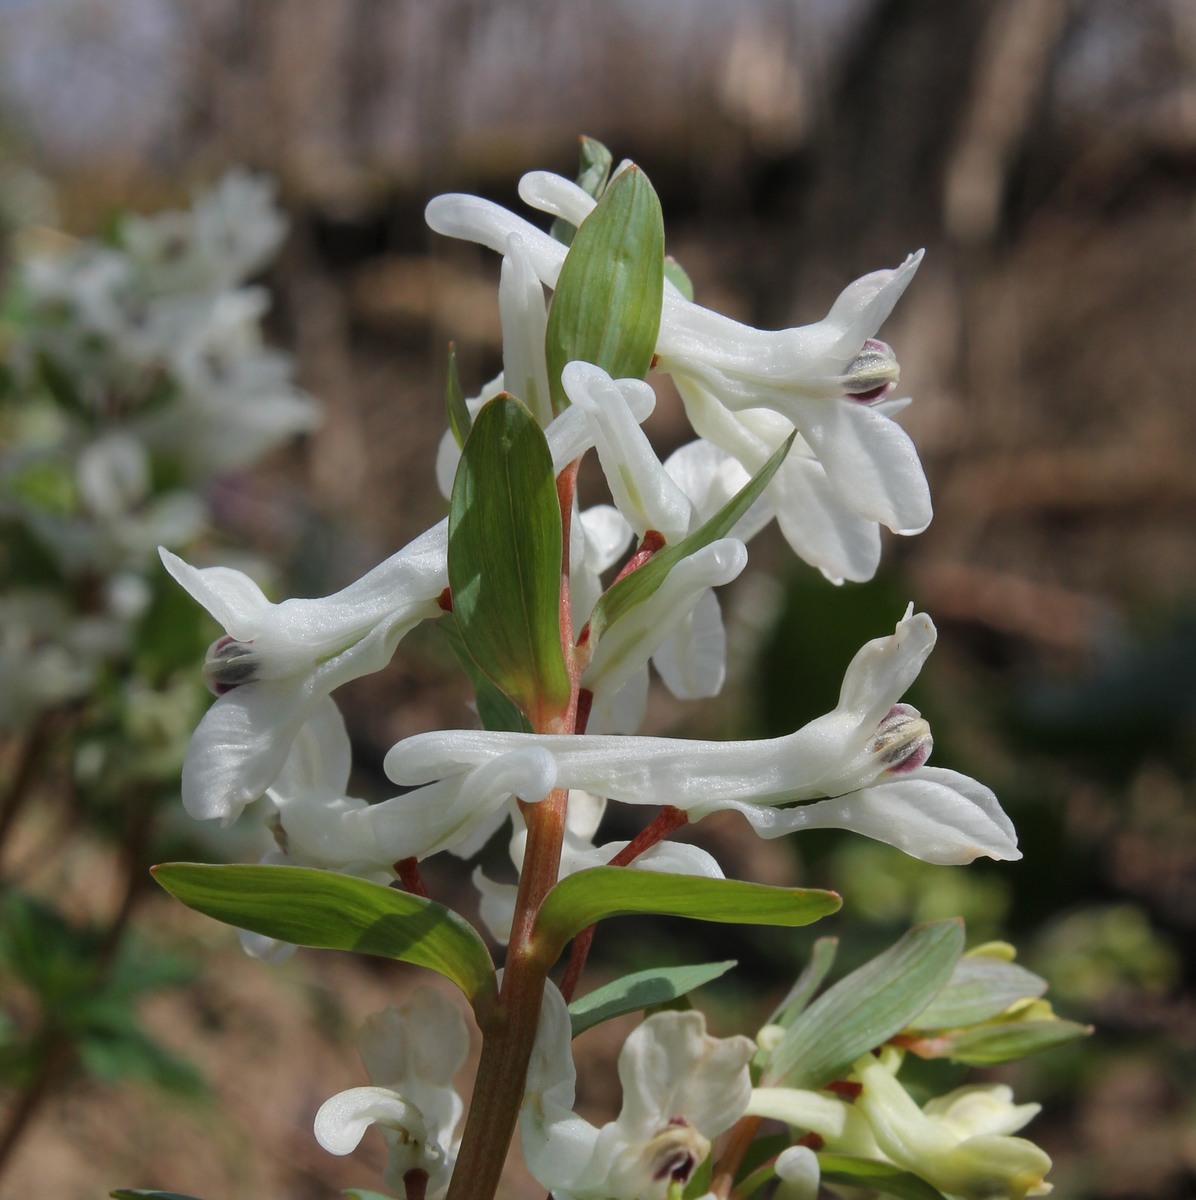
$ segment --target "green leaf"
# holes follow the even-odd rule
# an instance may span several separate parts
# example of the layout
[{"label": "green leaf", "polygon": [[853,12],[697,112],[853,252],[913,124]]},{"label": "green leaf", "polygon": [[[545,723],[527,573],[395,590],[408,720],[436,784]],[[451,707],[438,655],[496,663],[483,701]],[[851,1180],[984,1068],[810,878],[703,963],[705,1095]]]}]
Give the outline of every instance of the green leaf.
[{"label": "green leaf", "polygon": [[478,714],[487,730],[515,732],[533,732],[530,723],[521,709],[484,674],[467,651],[454,615],[448,614],[436,622],[436,627],[449,642],[470,679],[475,691]]},{"label": "green leaf", "polygon": [[[585,192],[596,200],[600,198],[607,186],[613,161],[610,151],[603,143],[583,135],[580,139],[580,164],[576,182]],[[571,245],[576,232],[576,226],[562,218],[557,217],[551,226],[550,233],[553,238],[567,246]]]},{"label": "green leaf", "polygon": [[943,1200],[943,1194],[919,1177],[889,1163],[846,1155],[818,1154],[821,1177],[824,1182],[878,1191],[907,1200]]},{"label": "green leaf", "polygon": [[617,175],[577,232],[561,270],[550,308],[546,336],[546,359],[554,412],[559,413],[570,404],[561,382],[561,373],[568,361],[583,360],[604,368],[614,378],[644,378],[651,365],[659,326],[663,293],[664,231],[659,200],[645,174],[634,165]]},{"label": "green leaf", "polygon": [[343,1191],[343,1195],[349,1198],[347,1200],[394,1200],[391,1196],[373,1191],[356,1188],[348,1188]]},{"label": "green leaf", "polygon": [[632,973],[603,986],[572,1002],[569,1006],[573,1037],[598,1024],[626,1013],[669,1002],[723,975],[737,964],[734,959],[723,962],[648,969]]},{"label": "green leaf", "polygon": [[964,936],[962,921],[955,919],[917,926],[886,951],[850,974],[819,997],[790,1027],[772,1056],[761,1084],[816,1089],[845,1073],[858,1056],[880,1045],[900,1031],[942,990],[962,952]]},{"label": "green leaf", "polygon": [[837,955],[838,938],[819,938],[813,945],[810,961],[802,971],[789,992],[770,1016],[766,1024],[789,1025],[804,1011],[830,971]]},{"label": "green leaf", "polygon": [[194,1197],[170,1191],[164,1191],[153,1189],[118,1189],[108,1193],[112,1200],[198,1200]]},{"label": "green leaf", "polygon": [[842,900],[836,893],[811,889],[783,888],[738,881],[604,866],[587,869],[565,877],[549,892],[537,916],[533,937],[544,940],[554,951],[553,960],[571,937],[599,920],[613,916],[648,913],[685,917],[719,923],[768,925],[790,927],[803,926],[839,909]]},{"label": "green leaf", "polygon": [[678,562],[729,533],[759,497],[784,460],[795,438],[794,432],[775,452],[746,485],[713,516],[698,529],[679,542],[656,553],[643,565],[632,571],[610,587],[596,603],[590,622],[590,638],[597,639],[607,627],[626,613],[646,600],[659,588],[667,575]]},{"label": "green leaf", "polygon": [[475,930],[456,914],[436,902],[372,882],[326,871],[290,866],[207,865],[172,862],[153,869],[156,881],[184,904],[215,919],[287,942],[317,948],[348,950],[407,962],[433,969],[454,982],[475,1005],[493,994],[494,974],[490,957]]},{"label": "green leaf", "polygon": [[685,299],[692,302],[694,298],[694,289],[691,279],[676,259],[671,256],[666,256],[664,262],[664,275],[666,280],[674,285]]},{"label": "green leaf", "polygon": [[466,402],[459,375],[455,343],[450,342],[449,346],[446,385],[446,411],[450,429],[459,448],[463,447],[470,433],[472,421]]},{"label": "green leaf", "polygon": [[1061,1019],[1047,1019],[994,1023],[939,1036],[929,1036],[908,1044],[908,1049],[922,1058],[945,1058],[975,1066],[984,1066],[1018,1059],[1090,1035],[1093,1027]]},{"label": "green leaf", "polygon": [[1020,1000],[1040,997],[1047,989],[1046,981],[1028,970],[1006,960],[981,956],[963,956],[956,965],[948,983],[929,1005],[913,1019],[906,1028],[916,1031],[947,1029],[976,1025],[998,1015]]},{"label": "green leaf", "polygon": [[452,492],[449,521],[448,570],[454,614],[467,651],[484,674],[529,715],[537,729],[566,706],[571,691],[561,644],[559,608],[562,555],[562,523],[550,452],[543,433],[528,410],[517,400],[504,393],[487,403],[478,415],[463,450]]}]

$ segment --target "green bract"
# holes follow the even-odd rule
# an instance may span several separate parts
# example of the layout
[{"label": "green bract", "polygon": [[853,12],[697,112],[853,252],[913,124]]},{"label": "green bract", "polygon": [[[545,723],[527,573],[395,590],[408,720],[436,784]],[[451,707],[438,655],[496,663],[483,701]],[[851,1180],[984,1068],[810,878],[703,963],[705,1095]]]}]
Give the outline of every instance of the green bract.
[{"label": "green bract", "polygon": [[483,673],[523,709],[539,728],[567,705],[570,689],[561,643],[559,603],[562,556],[562,524],[550,452],[543,433],[522,403],[505,393],[488,402],[478,415],[464,447],[453,486],[449,520],[448,571],[454,613],[464,646]]},{"label": "green bract", "polygon": [[614,378],[643,378],[651,366],[660,323],[664,273],[664,230],[659,200],[646,176],[637,167],[629,167],[610,183],[596,206],[577,231],[558,278],[548,319],[545,349],[554,412],[560,413],[570,404],[561,384],[561,372],[568,362],[580,359],[603,368]]}]

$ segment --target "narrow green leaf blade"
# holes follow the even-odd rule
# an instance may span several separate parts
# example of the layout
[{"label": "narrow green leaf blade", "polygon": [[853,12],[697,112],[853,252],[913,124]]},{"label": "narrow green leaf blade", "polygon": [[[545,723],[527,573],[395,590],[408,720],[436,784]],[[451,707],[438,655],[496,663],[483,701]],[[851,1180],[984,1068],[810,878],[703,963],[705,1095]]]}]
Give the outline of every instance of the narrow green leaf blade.
[{"label": "narrow green leaf blade", "polygon": [[449,344],[446,386],[446,413],[451,431],[459,448],[464,446],[470,432],[472,420],[466,402],[459,375],[455,342]]},{"label": "narrow green leaf blade", "polygon": [[594,867],[565,877],[549,892],[537,916],[534,937],[543,939],[558,952],[571,937],[595,922],[613,916],[648,913],[690,918],[719,923],[768,925],[790,927],[803,926],[839,909],[842,900],[836,893],[811,889],[783,888],[731,880],[612,867]]},{"label": "narrow green leaf blade", "polygon": [[590,622],[591,637],[597,640],[608,626],[653,594],[678,562],[715,541],[726,536],[757,500],[784,460],[795,438],[796,432],[786,440],[743,488],[721,509],[698,529],[681,541],[654,554],[645,564],[630,572],[606,591],[596,604]]},{"label": "narrow green leaf blade", "polygon": [[[613,158],[608,148],[597,140],[583,135],[580,139],[580,164],[576,182],[585,192],[596,200],[600,198],[607,185],[613,163]],[[556,218],[550,229],[551,236],[567,246],[571,245],[577,227],[562,218]]]},{"label": "narrow green leaf blade", "polygon": [[818,1154],[822,1181],[829,1183],[878,1191],[907,1200],[944,1200],[942,1193],[919,1177],[892,1164],[874,1160],[845,1155]]},{"label": "narrow green leaf blade", "polygon": [[116,1189],[109,1193],[110,1200],[198,1200],[195,1197],[171,1191],[165,1191],[153,1189]]},{"label": "narrow green leaf blade", "polygon": [[802,971],[789,992],[773,1012],[767,1023],[772,1024],[789,1025],[804,1011],[829,973],[837,956],[838,938],[820,938],[815,941],[809,962]]},{"label": "narrow green leaf blade", "polygon": [[937,1037],[932,1035],[910,1044],[908,1049],[924,1058],[945,1058],[975,1066],[985,1066],[1019,1059],[1090,1035],[1093,1027],[1062,1019],[1047,1019],[994,1023]]},{"label": "narrow green leaf blade", "polygon": [[963,956],[956,965],[948,983],[929,1005],[910,1022],[908,1029],[918,1031],[956,1028],[975,1025],[997,1016],[1019,1000],[1041,997],[1048,988],[1045,980],[1017,964],[1000,959],[980,956]]},{"label": "narrow green leaf blade", "polygon": [[647,969],[626,975],[587,994],[569,1005],[573,1037],[598,1024],[626,1013],[669,1002],[721,976],[738,964],[734,959],[723,962]]},{"label": "narrow green leaf blade", "polygon": [[345,950],[403,961],[430,968],[452,980],[475,1005],[494,991],[494,971],[488,952],[475,930],[456,914],[436,902],[358,878],[302,867],[267,865],[215,865],[172,863],[153,868],[156,881],[184,904],[215,919],[283,941],[316,948]]},{"label": "narrow green leaf blade", "polygon": [[596,207],[578,229],[560,273],[549,313],[545,349],[554,412],[562,412],[569,402],[561,383],[561,372],[568,362],[580,359],[604,368],[613,378],[644,378],[651,365],[660,322],[664,273],[664,229],[659,200],[645,174],[634,165],[618,175],[605,190]]},{"label": "narrow green leaf blade", "polygon": [[828,989],[791,1025],[770,1060],[762,1084],[816,1089],[845,1073],[855,1059],[899,1032],[942,990],[963,950],[963,923],[957,919],[916,926],[894,945]]},{"label": "narrow green leaf blade", "polygon": [[569,699],[569,681],[562,652],[559,615],[562,554],[562,526],[551,456],[545,437],[529,411],[516,399],[504,393],[488,403],[477,416],[457,470],[450,503],[448,569],[454,613],[466,649],[481,671],[536,722],[561,710]]}]

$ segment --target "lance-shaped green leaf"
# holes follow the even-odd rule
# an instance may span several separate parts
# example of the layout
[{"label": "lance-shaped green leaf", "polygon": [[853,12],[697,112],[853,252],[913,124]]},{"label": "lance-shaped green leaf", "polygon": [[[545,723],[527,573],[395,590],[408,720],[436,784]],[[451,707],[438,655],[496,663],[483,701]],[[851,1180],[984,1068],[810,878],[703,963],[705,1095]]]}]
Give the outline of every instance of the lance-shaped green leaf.
[{"label": "lance-shaped green leaf", "polygon": [[801,1088],[818,1088],[845,1073],[858,1056],[879,1046],[908,1025],[944,987],[963,949],[963,923],[956,919],[916,926],[893,946],[828,989],[790,1027],[775,1050],[761,1083]]},{"label": "lance-shaped green leaf", "polygon": [[791,927],[804,926],[839,909],[842,899],[834,892],[811,889],[783,888],[731,880],[611,867],[593,867],[563,878],[548,894],[538,914],[533,935],[549,952],[553,962],[569,938],[598,921],[613,916],[649,913],[690,918],[718,923],[767,925]]},{"label": "lance-shaped green leaf", "polygon": [[289,943],[318,948],[345,950],[403,961],[435,970],[455,983],[476,1006],[494,993],[494,969],[488,953],[475,930],[453,911],[433,901],[366,880],[297,866],[170,863],[153,868],[156,881],[184,904],[217,920]]},{"label": "lance-shaped green leaf", "polygon": [[578,229],[560,273],[549,313],[545,349],[554,412],[561,412],[570,404],[561,382],[561,373],[568,361],[583,360],[603,368],[614,378],[643,378],[650,368],[659,328],[663,295],[664,245],[663,219],[658,198],[645,174],[634,165],[621,173],[609,184],[595,208]]},{"label": "lance-shaped green leaf", "polygon": [[171,1191],[165,1191],[153,1189],[117,1189],[109,1192],[110,1200],[196,1200],[195,1197]]},{"label": "lance-shaped green leaf", "polygon": [[561,643],[559,610],[562,557],[562,524],[551,456],[545,437],[528,410],[516,399],[503,393],[480,410],[464,448],[452,491],[449,520],[448,571],[454,614],[467,651],[482,671],[542,729],[543,721],[566,707],[570,689]]},{"label": "lance-shaped green leaf", "polygon": [[[605,145],[597,140],[583,135],[580,139],[580,163],[576,183],[584,191],[596,200],[600,199],[608,183],[613,160],[611,153]],[[557,217],[550,228],[551,236],[567,246],[571,244],[578,228],[563,218]]]},{"label": "lance-shaped green leaf", "polygon": [[647,599],[659,588],[667,575],[678,562],[717,540],[726,537],[759,497],[787,455],[796,434],[792,434],[773,454],[740,491],[699,528],[680,541],[657,552],[643,565],[630,572],[608,589],[595,605],[590,621],[590,636],[596,640],[608,626]]},{"label": "lance-shaped green leaf", "polygon": [[455,343],[450,342],[449,347],[446,386],[446,413],[450,428],[458,447],[463,447],[470,433],[472,420],[466,402],[459,375]]},{"label": "lance-shaped green leaf", "polygon": [[818,1154],[821,1178],[823,1182],[877,1191],[907,1200],[944,1200],[942,1193],[919,1177],[892,1164],[854,1156],[831,1154]]},{"label": "lance-shaped green leaf", "polygon": [[651,968],[626,975],[603,986],[572,1002],[569,1006],[573,1037],[602,1022],[627,1013],[670,1002],[723,975],[737,964],[734,959],[723,962],[685,966]]},{"label": "lance-shaped green leaf", "polygon": [[1093,1027],[1062,1019],[1033,1020],[998,1022],[940,1035],[931,1035],[902,1042],[913,1053],[926,1059],[943,1058],[976,1066],[984,1066],[1018,1059],[1090,1035]]},{"label": "lance-shaped green leaf", "polygon": [[793,986],[769,1018],[767,1024],[789,1025],[804,1011],[829,973],[837,956],[838,938],[819,938],[813,945],[810,961],[802,971]]},{"label": "lance-shaped green leaf", "polygon": [[1048,988],[1045,980],[1012,962],[992,957],[968,955],[960,959],[945,987],[909,1024],[908,1029],[918,1031],[956,1028],[976,1025],[1000,1014],[1018,1001],[1041,996]]}]

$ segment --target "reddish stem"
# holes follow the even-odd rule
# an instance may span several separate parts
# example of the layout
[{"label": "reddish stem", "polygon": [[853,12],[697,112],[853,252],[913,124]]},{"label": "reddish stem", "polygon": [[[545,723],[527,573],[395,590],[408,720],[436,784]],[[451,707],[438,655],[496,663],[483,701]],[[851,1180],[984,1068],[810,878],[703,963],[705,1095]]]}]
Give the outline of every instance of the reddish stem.
[{"label": "reddish stem", "polygon": [[623,578],[649,561],[654,554],[665,546],[665,540],[662,534],[654,530],[647,530],[637,549],[620,570],[613,583],[617,583]]},{"label": "reddish stem", "polygon": [[[687,822],[687,813],[671,805],[663,807],[654,820],[613,857],[608,865],[620,867],[629,865],[634,859],[651,848]],[[591,948],[596,927],[591,925],[579,933],[573,940],[568,964],[559,988],[566,1001],[570,1001],[579,981]]]},{"label": "reddish stem", "polygon": [[762,1120],[759,1116],[747,1116],[742,1118],[733,1126],[729,1140],[713,1171],[710,1183],[710,1192],[721,1200],[727,1200],[734,1184],[735,1175],[744,1157],[755,1138]]},{"label": "reddish stem", "polygon": [[428,898],[428,893],[420,871],[417,858],[413,856],[398,861],[394,864],[394,868],[403,889],[410,894],[424,898]]}]

